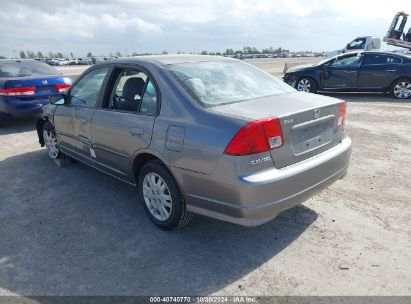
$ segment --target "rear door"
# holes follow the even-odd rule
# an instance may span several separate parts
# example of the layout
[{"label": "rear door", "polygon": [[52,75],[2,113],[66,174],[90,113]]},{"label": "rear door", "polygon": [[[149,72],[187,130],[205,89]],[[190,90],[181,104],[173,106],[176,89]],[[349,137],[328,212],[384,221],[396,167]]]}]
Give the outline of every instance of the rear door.
[{"label": "rear door", "polygon": [[67,150],[75,156],[87,162],[94,162],[93,152],[91,148],[91,121],[94,111],[99,99],[101,90],[104,85],[105,80],[109,73],[110,67],[103,67],[92,70],[86,74],[75,84],[69,92],[67,98],[67,103],[63,106],[58,106],[55,111],[54,120],[56,131],[59,137],[61,148]]},{"label": "rear door", "polygon": [[336,58],[329,66],[325,67],[322,83],[321,85],[323,89],[356,89],[358,85],[358,75],[360,66],[364,57],[357,53],[353,53],[347,55]]},{"label": "rear door", "polygon": [[370,53],[365,55],[364,63],[362,65],[359,74],[358,86],[362,89],[380,89],[388,87],[396,77],[398,68],[402,64],[402,60],[399,56],[374,53]]},{"label": "rear door", "polygon": [[158,109],[158,90],[153,80],[145,70],[137,68],[133,67],[121,67],[117,68],[107,91],[101,108],[96,109],[92,119],[92,145],[95,152],[97,164],[101,169],[125,180],[132,182],[132,176],[130,171],[132,158],[136,151],[149,147],[151,140],[154,122]]}]

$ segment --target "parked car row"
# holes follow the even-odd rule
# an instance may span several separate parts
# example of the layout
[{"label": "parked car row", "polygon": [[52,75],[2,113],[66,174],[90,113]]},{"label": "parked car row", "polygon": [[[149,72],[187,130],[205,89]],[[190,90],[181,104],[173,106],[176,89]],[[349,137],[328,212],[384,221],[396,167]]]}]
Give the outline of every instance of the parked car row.
[{"label": "parked car row", "polygon": [[92,56],[94,57],[72,58],[35,58],[36,61],[40,61],[48,64],[52,66],[76,65],[90,65],[116,58],[117,57],[102,57]]},{"label": "parked car row", "polygon": [[292,58],[313,57],[324,57],[326,53],[312,53],[286,52],[282,52],[284,53],[276,54],[239,54],[231,56],[229,57],[233,57],[239,59],[247,59],[266,58]]}]

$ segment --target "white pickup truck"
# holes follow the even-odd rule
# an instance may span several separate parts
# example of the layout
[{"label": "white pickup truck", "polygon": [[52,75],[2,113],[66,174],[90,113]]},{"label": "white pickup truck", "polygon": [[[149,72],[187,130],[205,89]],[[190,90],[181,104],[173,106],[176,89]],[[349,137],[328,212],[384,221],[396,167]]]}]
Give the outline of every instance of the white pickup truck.
[{"label": "white pickup truck", "polygon": [[382,39],[378,37],[368,36],[360,36],[353,40],[349,43],[344,48],[340,50],[327,53],[327,57],[332,57],[338,55],[338,54],[354,52],[363,50],[364,51],[378,51],[381,49]]},{"label": "white pickup truck", "polygon": [[381,38],[377,37],[368,36],[364,36],[362,37],[358,37],[349,43],[348,43],[346,47],[341,50],[340,53],[347,53],[361,50],[368,51],[377,51],[381,49],[381,42],[382,42]]}]

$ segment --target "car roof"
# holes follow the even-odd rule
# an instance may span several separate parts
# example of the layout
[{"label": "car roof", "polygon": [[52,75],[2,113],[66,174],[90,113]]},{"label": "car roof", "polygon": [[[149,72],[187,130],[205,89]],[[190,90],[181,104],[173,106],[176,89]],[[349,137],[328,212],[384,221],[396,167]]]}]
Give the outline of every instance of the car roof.
[{"label": "car roof", "polygon": [[179,54],[172,54],[168,55],[147,55],[131,57],[125,57],[109,60],[109,62],[124,63],[131,63],[141,61],[149,61],[154,62],[161,65],[165,65],[187,63],[193,63],[215,61],[215,62],[228,61],[237,61],[237,59],[233,59],[228,57],[208,55]]}]

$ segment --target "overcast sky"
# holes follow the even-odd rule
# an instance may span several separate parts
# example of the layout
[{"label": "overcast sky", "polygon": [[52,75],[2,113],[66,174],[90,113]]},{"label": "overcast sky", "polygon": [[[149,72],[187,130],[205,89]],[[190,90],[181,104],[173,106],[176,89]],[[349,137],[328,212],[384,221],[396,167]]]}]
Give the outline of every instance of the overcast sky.
[{"label": "overcast sky", "polygon": [[0,55],[13,57],[13,50],[50,51],[60,51],[66,54],[73,52],[75,56],[83,56],[89,51],[96,55],[107,54],[118,51],[122,53],[143,52],[158,53],[165,50],[171,53],[179,52],[223,51],[227,48],[239,49],[245,46],[254,46],[258,48],[273,46],[287,48],[291,50],[309,50],[318,51],[339,49],[356,37],[362,35],[384,36],[395,13],[400,10],[411,12],[411,0],[324,0],[204,0],[57,0],[29,0],[25,1],[11,0],[1,0],[0,21]]}]

